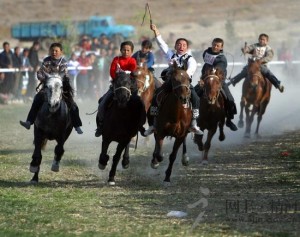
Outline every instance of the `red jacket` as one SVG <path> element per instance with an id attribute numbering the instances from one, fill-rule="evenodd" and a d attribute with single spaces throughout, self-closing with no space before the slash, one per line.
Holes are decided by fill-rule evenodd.
<path id="1" fill-rule="evenodd" d="M 123 70 L 124 71 L 131 71 L 131 72 L 135 70 L 137 66 L 136 60 L 134 58 L 130 57 L 131 58 L 127 58 L 120 56 L 116 56 L 113 60 L 110 67 L 110 75 L 113 81 L 116 77 L 116 73 L 118 70 L 119 67 Z M 119 66 L 118 68 L 118 64 Z"/>

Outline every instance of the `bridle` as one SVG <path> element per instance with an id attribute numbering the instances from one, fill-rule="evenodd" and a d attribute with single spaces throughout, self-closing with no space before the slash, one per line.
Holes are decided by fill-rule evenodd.
<path id="1" fill-rule="evenodd" d="M 206 86 L 204 86 L 204 98 L 206 98 L 209 104 L 215 104 L 215 103 L 218 99 L 220 95 L 221 87 L 220 85 L 217 91 L 217 95 L 212 98 L 209 97 L 208 94 Z M 214 74 L 212 74 L 207 76 L 203 79 L 204 83 L 208 80 L 218 80 L 218 83 L 219 81 L 221 86 L 221 84 L 220 79 L 221 81 L 220 77 Z"/>

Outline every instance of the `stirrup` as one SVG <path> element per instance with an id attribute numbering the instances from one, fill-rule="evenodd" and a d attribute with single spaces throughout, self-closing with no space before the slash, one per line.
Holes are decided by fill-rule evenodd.
<path id="1" fill-rule="evenodd" d="M 190 127 L 189 130 L 191 132 L 192 132 L 197 135 L 203 135 L 203 133 L 200 129 L 199 127 L 193 126 L 194 127 Z"/>

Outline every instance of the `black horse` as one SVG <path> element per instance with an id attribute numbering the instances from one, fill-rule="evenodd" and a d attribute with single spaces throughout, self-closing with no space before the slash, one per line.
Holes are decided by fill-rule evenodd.
<path id="1" fill-rule="evenodd" d="M 128 145 L 131 139 L 135 136 L 146 121 L 146 114 L 144 105 L 139 96 L 132 92 L 136 86 L 135 80 L 131 79 L 130 75 L 123 72 L 119 72 L 114 82 L 113 88 L 114 92 L 114 100 L 108 107 L 103 122 L 102 145 L 101 155 L 100 153 L 98 168 L 102 170 L 106 167 L 109 157 L 107 153 L 108 148 L 111 142 L 114 141 L 118 143 L 109 175 L 108 184 L 111 185 L 115 185 L 115 179 L 116 169 L 123 151 L 125 150 L 122 161 L 122 165 L 125 169 L 129 167 L 129 158 Z"/>
<path id="2" fill-rule="evenodd" d="M 73 127 L 70 116 L 69 110 L 66 103 L 63 99 L 62 79 L 60 75 L 54 74 L 56 75 L 47 75 L 47 80 L 43 89 L 45 94 L 45 101 L 43 105 L 39 111 L 36 119 L 34 125 L 34 146 L 35 146 L 30 165 L 30 172 L 35 173 L 31 181 L 32 182 L 37 183 L 39 179 L 38 174 L 39 174 L 40 166 L 42 159 L 42 154 L 41 150 L 46 144 L 48 140 L 56 140 L 57 144 L 54 151 L 55 154 L 51 170 L 55 172 L 59 172 L 59 163 L 64 153 L 64 144 L 68 138 L 71 132 Z"/>

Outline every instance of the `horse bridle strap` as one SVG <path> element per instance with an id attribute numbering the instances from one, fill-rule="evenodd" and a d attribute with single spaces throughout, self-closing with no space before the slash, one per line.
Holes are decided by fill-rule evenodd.
<path id="1" fill-rule="evenodd" d="M 217 78 L 219 80 L 221 79 L 216 75 L 210 75 L 206 76 L 203 80 L 204 82 L 206 79 L 210 79 L 212 77 Z"/>
<path id="2" fill-rule="evenodd" d="M 114 89 L 114 91 L 121 90 L 119 89 L 124 89 L 128 91 L 131 97 L 131 90 L 126 87 L 122 86 L 120 87 L 118 87 Z"/>

